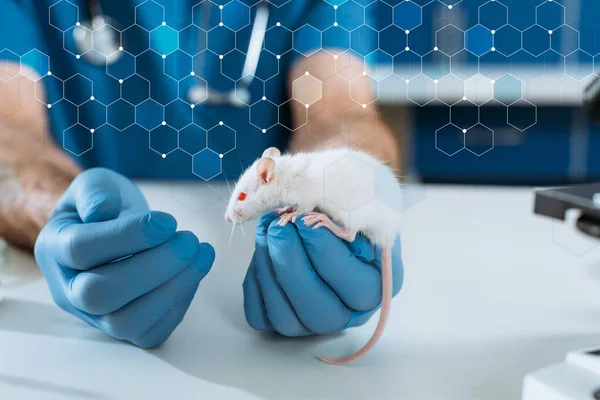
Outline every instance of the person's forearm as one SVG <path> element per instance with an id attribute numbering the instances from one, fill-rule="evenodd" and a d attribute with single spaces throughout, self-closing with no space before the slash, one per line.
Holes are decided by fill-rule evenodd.
<path id="1" fill-rule="evenodd" d="M 54 144 L 48 133 L 46 112 L 42 103 L 36 101 L 33 82 L 22 76 L 18 76 L 0 88 L 0 110 L 14 110 L 0 120 L 0 172 L 0 187 L 4 188 L 0 194 L 0 237 L 12 244 L 32 251 L 39 233 L 46 223 L 58 200 L 74 178 L 80 171 L 79 167 L 59 148 Z M 7 68 L 14 68 L 18 72 L 19 65 L 11 65 Z M 42 94 L 38 84 L 37 93 L 39 99 Z M 11 103 L 18 104 L 18 108 L 9 106 Z"/>
<path id="2" fill-rule="evenodd" d="M 297 101 L 290 102 L 293 125 L 298 128 L 293 132 L 289 148 L 293 152 L 347 146 L 369 152 L 387 164 L 399 174 L 402 167 L 398 139 L 381 118 L 373 101 L 375 97 L 368 76 L 363 76 L 358 69 L 356 61 L 347 55 L 340 55 L 336 61 L 331 54 L 320 52 L 295 65 L 291 72 L 289 82 L 289 92 Z M 303 98 L 316 98 L 312 93 L 307 93 L 308 88 L 302 77 L 307 71 L 316 79 L 323 79 L 321 100 L 310 105 L 308 111 L 302 102 Z M 332 73 L 336 68 L 341 69 L 340 63 L 347 63 L 346 71 L 341 70 L 338 75 Z M 351 84 L 341 76 L 352 77 L 351 69 L 356 76 Z M 364 109 L 357 100 L 367 105 Z"/>

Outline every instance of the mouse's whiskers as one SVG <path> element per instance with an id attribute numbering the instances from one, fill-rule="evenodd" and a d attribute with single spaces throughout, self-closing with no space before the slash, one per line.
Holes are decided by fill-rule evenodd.
<path id="1" fill-rule="evenodd" d="M 232 189 L 226 176 L 225 175 L 225 180 L 229 190 L 230 196 L 232 193 Z"/>
<path id="2" fill-rule="evenodd" d="M 244 237 L 245 238 L 247 237 L 243 226 L 244 225 L 240 224 L 240 227 L 242 234 Z"/>
<path id="3" fill-rule="evenodd" d="M 237 224 L 232 224 L 232 227 L 229 239 L 228 248 L 230 248 L 236 225 Z"/>

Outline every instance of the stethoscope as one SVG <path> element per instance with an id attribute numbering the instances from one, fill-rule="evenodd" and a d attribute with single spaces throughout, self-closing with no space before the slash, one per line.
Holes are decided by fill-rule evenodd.
<path id="1" fill-rule="evenodd" d="M 73 38 L 78 51 L 77 58 L 82 58 L 94 65 L 101 65 L 114 63 L 120 58 L 123 53 L 119 51 L 121 44 L 115 22 L 107 17 L 103 12 L 100 4 L 98 0 L 87 0 L 90 14 L 89 20 L 82 23 L 78 22 L 73 31 Z"/>
<path id="2" fill-rule="evenodd" d="M 212 88 L 208 82 L 204 85 L 195 85 L 188 91 L 188 101 L 193 104 L 204 102 L 215 104 L 228 104 L 240 107 L 248 104 L 250 97 L 250 86 L 254 79 L 261 53 L 270 11 L 268 0 L 260 0 L 253 25 L 241 77 L 236 83 L 236 87 L 227 92 L 218 91 Z M 94 65 L 107 65 L 117 62 L 122 55 L 120 38 L 116 23 L 105 15 L 98 0 L 87 0 L 90 14 L 89 20 L 83 23 L 78 23 L 73 32 L 73 38 L 79 53 L 76 58 L 81 58 Z M 195 66 L 194 70 L 201 70 L 205 63 L 206 52 L 202 52 L 198 60 L 200 65 Z"/>

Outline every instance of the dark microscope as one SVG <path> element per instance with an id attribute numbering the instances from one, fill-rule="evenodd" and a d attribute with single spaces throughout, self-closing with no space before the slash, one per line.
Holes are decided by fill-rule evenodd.
<path id="1" fill-rule="evenodd" d="M 579 214 L 576 223 L 577 229 L 593 237 L 600 238 L 600 182 L 591 182 L 593 183 L 577 184 L 563 187 L 539 190 L 535 191 L 534 204 L 534 213 L 540 215 L 565 221 L 566 212 L 573 209 L 578 210 Z M 597 77 L 584 88 L 582 107 L 585 115 L 596 124 L 600 124 L 600 77 Z"/>

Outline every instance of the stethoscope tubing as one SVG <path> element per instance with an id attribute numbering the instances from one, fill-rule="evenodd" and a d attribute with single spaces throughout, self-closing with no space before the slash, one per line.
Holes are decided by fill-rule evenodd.
<path id="1" fill-rule="evenodd" d="M 249 88 L 255 77 L 259 62 L 270 13 L 269 1 L 261 0 L 258 6 L 252 29 L 249 43 L 240 79 L 236 83 L 236 87 L 229 92 L 222 92 L 212 89 L 207 81 L 205 85 L 195 85 L 188 91 L 188 101 L 193 104 L 204 102 L 212 104 L 230 104 L 238 107 L 247 104 L 250 97 Z M 98 0 L 87 0 L 90 19 L 76 27 L 73 31 L 73 38 L 80 53 L 77 58 L 83 57 L 87 61 L 94 65 L 107 65 L 117 62 L 120 57 L 121 51 L 120 41 L 114 33 L 117 29 L 112 20 L 105 15 Z M 104 27 L 102 34 L 93 36 Z M 105 50 L 100 52 L 91 50 L 97 48 Z M 100 43 L 95 42 L 100 39 Z M 205 56 L 201 56 L 202 61 Z"/>

